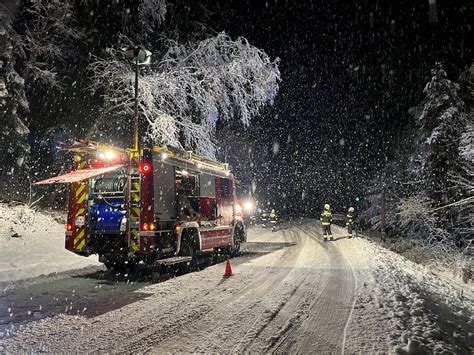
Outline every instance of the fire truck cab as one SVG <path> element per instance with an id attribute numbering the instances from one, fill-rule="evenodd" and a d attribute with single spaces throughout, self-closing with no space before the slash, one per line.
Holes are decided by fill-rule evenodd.
<path id="1" fill-rule="evenodd" d="M 66 149 L 75 153 L 74 168 L 70 173 L 36 183 L 39 184 L 69 182 L 69 204 L 65 240 L 66 249 L 80 255 L 99 254 L 99 260 L 109 268 L 133 264 L 140 262 L 151 264 L 168 260 L 192 260 L 200 253 L 217 251 L 233 254 L 238 253 L 241 243 L 246 241 L 246 231 L 240 207 L 236 205 L 234 179 L 227 165 L 198 156 L 189 151 L 158 147 L 143 148 L 138 152 L 103 146 L 88 141 L 73 144 Z"/>

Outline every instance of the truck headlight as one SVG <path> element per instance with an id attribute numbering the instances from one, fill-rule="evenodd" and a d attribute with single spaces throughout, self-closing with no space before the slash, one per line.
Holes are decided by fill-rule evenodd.
<path id="1" fill-rule="evenodd" d="M 120 225 L 120 231 L 126 231 L 127 219 L 126 217 L 122 217 Z"/>
<path id="2" fill-rule="evenodd" d="M 85 222 L 85 217 L 83 216 L 77 216 L 75 222 L 75 226 L 80 227 L 84 226 Z"/>

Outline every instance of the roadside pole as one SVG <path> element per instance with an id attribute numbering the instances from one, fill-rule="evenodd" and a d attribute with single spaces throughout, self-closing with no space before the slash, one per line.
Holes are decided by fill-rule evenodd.
<path id="1" fill-rule="evenodd" d="M 386 206 L 385 185 L 383 179 L 382 181 L 381 201 L 380 224 L 381 237 L 382 241 L 385 241 L 385 235 L 386 215 Z"/>

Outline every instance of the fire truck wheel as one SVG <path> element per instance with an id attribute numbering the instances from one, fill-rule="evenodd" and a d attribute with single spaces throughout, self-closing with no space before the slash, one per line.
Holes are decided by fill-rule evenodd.
<path id="1" fill-rule="evenodd" d="M 109 271 L 112 270 L 120 273 L 123 272 L 132 272 L 135 270 L 136 266 L 135 262 L 129 261 L 125 262 L 116 260 L 118 261 L 106 261 L 104 264 Z"/>
<path id="2" fill-rule="evenodd" d="M 124 270 L 125 263 L 118 261 L 108 261 L 103 264 L 106 266 L 107 270 L 121 271 Z"/>
<path id="3" fill-rule="evenodd" d="M 104 264 L 107 270 L 112 270 L 114 267 L 114 263 L 112 262 L 105 262 Z"/>
<path id="4" fill-rule="evenodd" d="M 235 256 L 239 254 L 241 246 L 241 242 L 243 241 L 244 237 L 244 230 L 242 225 L 241 224 L 237 224 L 234 230 L 233 240 L 233 244 L 231 247 L 230 252 L 232 256 Z"/>
<path id="5" fill-rule="evenodd" d="M 191 271 L 195 270 L 198 266 L 196 257 L 196 253 L 199 248 L 198 246 L 197 231 L 192 229 L 186 229 L 182 231 L 181 240 L 181 244 L 180 251 L 179 255 L 184 256 L 191 256 L 192 260 L 186 263 L 182 263 L 178 266 L 178 270 L 177 270 L 179 274 L 184 274 Z"/>
<path id="6" fill-rule="evenodd" d="M 190 256 L 194 259 L 195 257 L 197 248 L 196 247 L 196 232 L 195 231 L 186 229 L 182 231 L 181 240 L 180 255 L 185 256 Z"/>

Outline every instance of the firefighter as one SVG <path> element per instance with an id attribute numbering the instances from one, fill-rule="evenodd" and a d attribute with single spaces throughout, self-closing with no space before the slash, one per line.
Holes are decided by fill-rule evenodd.
<path id="1" fill-rule="evenodd" d="M 323 231 L 324 241 L 331 240 L 333 240 L 333 237 L 331 231 L 332 215 L 330 209 L 330 205 L 325 203 L 323 212 L 321 214 L 320 219 L 323 229 Z"/>
<path id="2" fill-rule="evenodd" d="M 352 238 L 352 234 L 354 225 L 353 226 L 354 211 L 355 211 L 353 207 L 349 207 L 346 217 L 346 225 L 349 237 L 350 238 Z"/>

